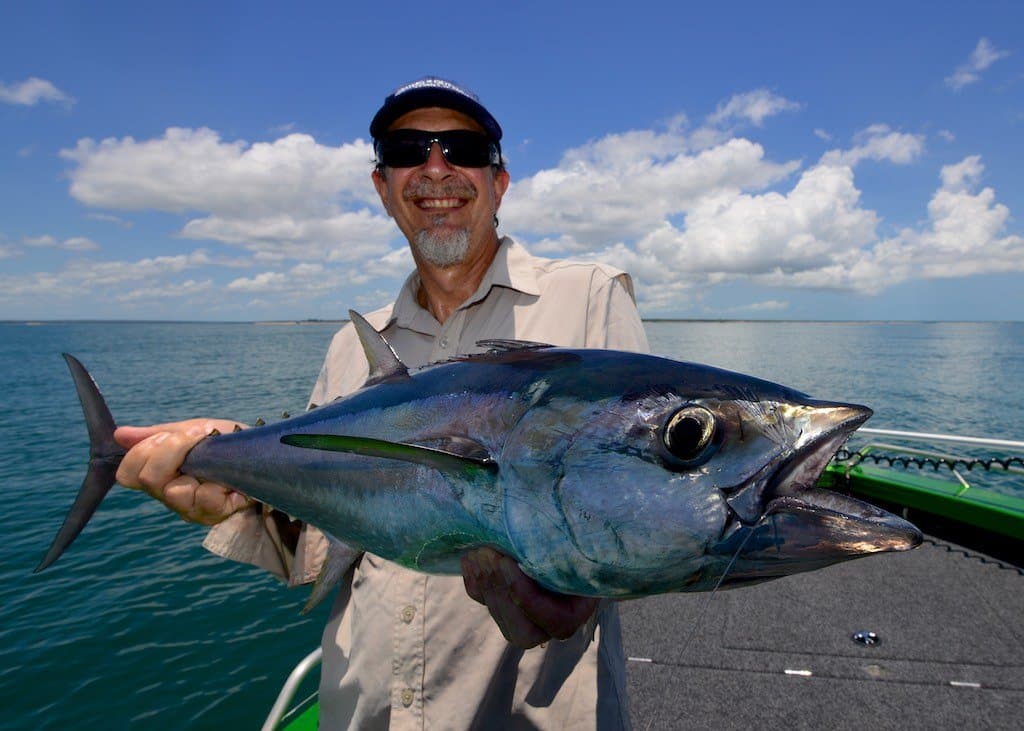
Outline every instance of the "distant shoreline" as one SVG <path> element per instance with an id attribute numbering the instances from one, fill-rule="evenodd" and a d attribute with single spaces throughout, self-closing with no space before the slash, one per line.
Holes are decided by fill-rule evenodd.
<path id="1" fill-rule="evenodd" d="M 272 320 L 254 321 L 250 324 L 259 325 L 310 325 L 333 324 L 343 324 L 349 321 L 346 319 L 341 320 L 319 319 L 306 319 L 302 320 Z"/>
<path id="2" fill-rule="evenodd" d="M 45 320 L 41 319 L 18 319 L 0 320 L 0 325 L 37 326 L 65 324 L 152 324 L 159 325 L 182 324 L 196 325 L 209 324 L 233 325 L 284 326 L 319 325 L 343 325 L 348 323 L 348 319 L 320 319 L 311 318 L 299 320 L 190 320 L 70 319 Z M 645 323 L 812 323 L 837 324 L 1016 324 L 1024 321 L 1014 320 L 910 320 L 892 319 L 848 320 L 826 319 L 763 319 L 741 318 L 693 318 L 652 317 L 641 319 Z"/>

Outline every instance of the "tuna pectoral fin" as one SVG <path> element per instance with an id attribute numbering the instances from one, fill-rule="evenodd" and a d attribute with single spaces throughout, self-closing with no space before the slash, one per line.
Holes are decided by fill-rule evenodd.
<path id="1" fill-rule="evenodd" d="M 71 372 L 83 410 L 90 439 L 90 458 L 87 475 L 71 508 L 45 556 L 34 572 L 38 573 L 51 565 L 78 536 L 114 483 L 117 468 L 125 452 L 114 440 L 115 423 L 97 386 L 83 365 L 71 355 L 63 354 Z"/>
<path id="2" fill-rule="evenodd" d="M 326 556 L 309 597 L 302 610 L 302 614 L 307 614 L 319 604 L 341 580 L 362 553 L 337 540 L 327 534 L 328 547 Z"/>
<path id="3" fill-rule="evenodd" d="M 482 445 L 467 438 L 449 439 L 445 446 L 457 447 L 459 451 L 422 446 L 363 437 L 323 434 L 285 434 L 280 440 L 283 444 L 303 448 L 356 454 L 365 456 L 392 459 L 430 466 L 442 472 L 463 472 L 481 470 L 496 472 L 497 465 Z"/>

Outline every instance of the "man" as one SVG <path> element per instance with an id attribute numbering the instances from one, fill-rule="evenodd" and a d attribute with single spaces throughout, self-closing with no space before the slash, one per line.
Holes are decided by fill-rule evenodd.
<path id="1" fill-rule="evenodd" d="M 430 576 L 409 571 L 370 554 L 357 556 L 336 599 L 324 634 L 320 697 L 321 728 L 628 728 L 624 668 L 617 614 L 613 604 L 549 593 L 524 575 L 512 559 L 482 547 L 463 558 L 463 578 Z M 627 275 L 604 266 L 538 259 L 496 231 L 498 208 L 510 182 L 500 154 L 501 127 L 474 95 L 451 82 L 430 77 L 400 88 L 387 98 L 370 125 L 378 163 L 371 176 L 383 205 L 408 240 L 416 266 L 393 304 L 366 316 L 408 365 L 416 366 L 476 351 L 476 341 L 487 338 L 522 339 L 573 347 L 602 347 L 644 351 L 647 345 Z M 213 428 L 230 431 L 235 422 L 203 419 L 152 427 L 123 427 L 115 435 L 129 451 L 118 472 L 118 482 L 148 491 L 186 519 L 213 525 L 204 545 L 218 554 L 264 567 L 296 585 L 314 580 L 324 554 L 324 539 L 314 528 L 288 523 L 288 518 L 221 485 L 203 483 L 177 473 L 187 451 Z M 360 388 L 369 370 L 351 325 L 335 335 L 310 401 L 319 405 Z"/>

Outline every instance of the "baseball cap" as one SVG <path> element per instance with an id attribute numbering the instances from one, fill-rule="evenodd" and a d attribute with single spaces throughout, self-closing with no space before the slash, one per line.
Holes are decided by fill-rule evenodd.
<path id="1" fill-rule="evenodd" d="M 428 76 L 399 87 L 386 97 L 384 103 L 373 118 L 370 125 L 370 134 L 375 139 L 379 139 L 396 119 L 413 110 L 426 107 L 438 107 L 456 110 L 470 117 L 480 125 L 494 142 L 499 142 L 502 136 L 501 126 L 481 103 L 477 95 L 454 82 L 433 76 Z"/>

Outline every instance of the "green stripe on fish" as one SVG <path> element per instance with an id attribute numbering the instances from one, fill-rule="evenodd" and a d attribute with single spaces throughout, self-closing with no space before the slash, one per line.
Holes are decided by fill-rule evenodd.
<path id="1" fill-rule="evenodd" d="M 307 449 L 356 454 L 364 456 L 391 459 L 430 466 L 443 472 L 448 471 L 469 472 L 480 469 L 490 472 L 497 472 L 498 466 L 480 444 L 474 454 L 464 454 L 429 447 L 364 437 L 324 434 L 285 434 L 280 438 L 281 444 Z"/>

